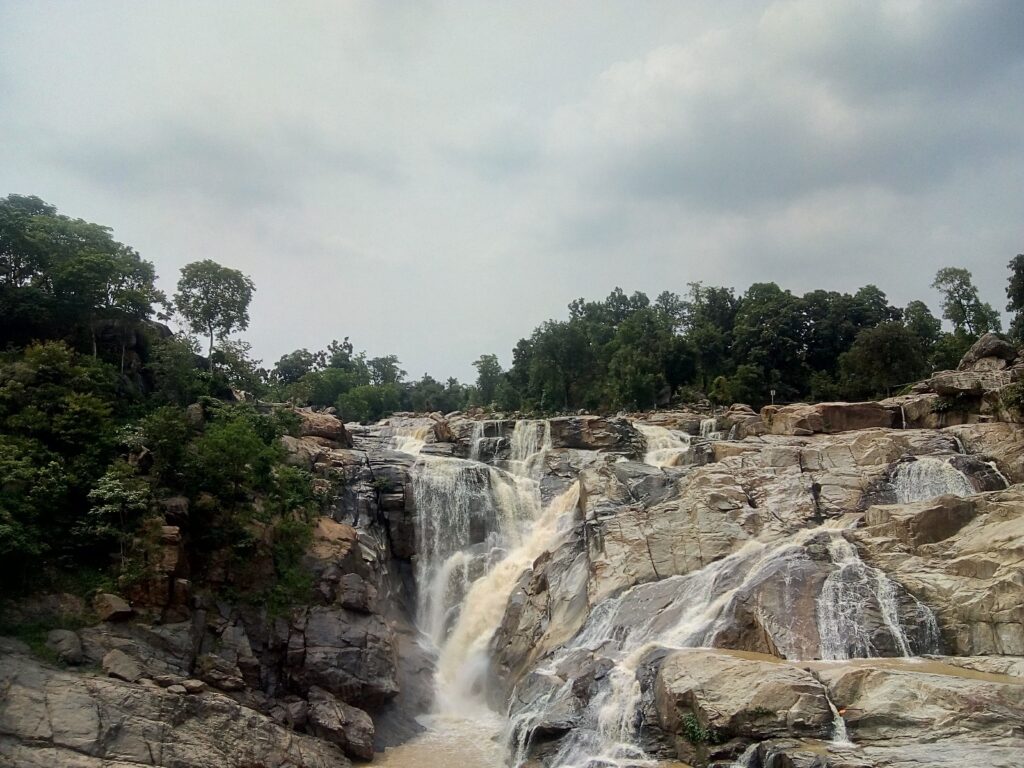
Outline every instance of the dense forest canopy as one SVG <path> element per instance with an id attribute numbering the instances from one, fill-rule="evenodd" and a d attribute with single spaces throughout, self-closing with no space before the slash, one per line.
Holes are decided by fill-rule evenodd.
<path id="1" fill-rule="evenodd" d="M 289 591 L 303 588 L 294 577 L 295 541 L 322 500 L 306 472 L 284 465 L 278 438 L 295 427 L 285 411 L 260 408 L 251 400 L 335 409 L 346 421 L 371 421 L 400 410 L 453 412 L 470 406 L 545 414 L 574 410 L 646 409 L 707 399 L 716 404 L 798 400 L 858 399 L 889 395 L 937 369 L 951 368 L 980 334 L 1001 328 L 999 314 L 980 298 L 968 269 L 948 266 L 934 277 L 948 331 L 922 300 L 894 307 L 880 288 L 869 284 L 850 294 L 818 289 L 798 296 L 774 283 L 756 283 L 742 292 L 698 282 L 651 297 L 615 288 L 604 300 L 575 299 L 565 319 L 547 320 L 516 344 L 508 371 L 492 351 L 476 359 L 477 380 L 471 385 L 429 377 L 411 381 L 393 353 L 371 358 L 345 337 L 316 352 L 299 348 L 265 369 L 235 332 L 246 329 L 254 284 L 243 273 L 206 259 L 185 266 L 172 301 L 155 287 L 155 267 L 102 226 L 67 217 L 37 197 L 10 195 L 0 201 L 0 483 L 0 578 L 22 580 L 38 557 L 50 565 L 31 578 L 66 578 L 79 567 L 132 579 L 145 568 L 138 542 L 153 534 L 157 500 L 180 494 L 192 502 L 185 533 L 210 552 L 229 541 L 241 561 L 251 547 L 273 547 L 278 576 L 260 599 L 287 599 Z M 1024 254 L 1011 260 L 1006 309 L 1014 315 L 1009 333 L 1019 342 L 1024 332 Z M 249 534 L 254 520 L 268 531 L 259 542 Z M 174 334 L 163 322 L 174 316 L 187 331 Z"/>

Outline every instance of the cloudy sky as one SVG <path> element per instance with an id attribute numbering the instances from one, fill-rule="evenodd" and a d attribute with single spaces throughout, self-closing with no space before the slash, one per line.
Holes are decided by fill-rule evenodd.
<path id="1" fill-rule="evenodd" d="M 899 305 L 918 297 L 939 309 L 930 281 L 940 266 L 967 266 L 986 300 L 1003 309 L 1008 260 L 1024 249 L 1024 1 L 927 1 L 623 2 L 74 2 L 0 0 L 0 193 L 37 194 L 67 214 L 105 224 L 155 265 L 169 291 L 182 264 L 207 257 L 251 274 L 258 288 L 246 337 L 266 363 L 299 346 L 317 348 L 346 335 L 372 355 L 396 353 L 410 374 L 473 378 L 472 359 L 495 351 L 507 365 L 514 342 L 576 297 L 601 298 L 612 289 L 683 292 L 690 281 L 744 288 L 770 279 L 796 292 L 877 284 Z"/>

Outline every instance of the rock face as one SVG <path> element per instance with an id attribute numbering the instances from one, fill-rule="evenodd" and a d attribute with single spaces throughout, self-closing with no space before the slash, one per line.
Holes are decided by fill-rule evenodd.
<path id="1" fill-rule="evenodd" d="M 337 745 L 350 756 L 365 760 L 372 759 L 374 752 L 373 740 L 374 728 L 371 718 L 363 711 L 339 701 L 329 693 L 313 686 L 309 693 L 308 721 L 314 734 L 319 737 Z"/>
<path id="2" fill-rule="evenodd" d="M 817 433 L 835 434 L 841 432 L 874 428 L 889 428 L 895 426 L 895 415 L 893 410 L 875 402 L 861 403 L 821 403 L 814 405 L 801 404 L 781 406 L 765 406 L 761 412 L 761 419 L 771 435 L 809 435 Z"/>
<path id="3" fill-rule="evenodd" d="M 995 421 L 974 395 L 960 399 L 973 409 L 945 419 L 944 394 L 920 387 L 891 401 L 750 408 L 647 413 L 640 422 L 591 415 L 528 421 L 468 414 L 397 415 L 381 424 L 348 429 L 329 413 L 302 412 L 301 436 L 282 439 L 292 464 L 308 469 L 331 500 L 300 563 L 312 586 L 306 603 L 284 611 L 219 599 L 196 587 L 177 524 L 188 516 L 188 505 L 167 504 L 167 524 L 160 532 L 159 583 L 96 603 L 107 622 L 48 637 L 50 651 L 83 671 L 73 674 L 34 663 L 20 644 L 0 640 L 0 765 L 164 766 L 343 766 L 416 733 L 415 716 L 430 708 L 435 657 L 421 646 L 413 622 L 426 562 L 451 543 L 441 616 L 441 671 L 456 651 L 462 617 L 483 629 L 452 669 L 476 673 L 494 710 L 509 713 L 514 764 L 546 768 L 666 760 L 695 765 L 901 767 L 1020 764 L 1024 710 L 1024 485 L 1024 434 L 1024 425 Z M 1016 375 L 1016 356 L 992 339 L 955 376 Z M 229 564 L 213 562 L 204 575 L 212 584 L 230 584 Z M 646 453 L 663 438 L 679 454 L 669 463 Z M 496 577 L 474 592 L 471 581 L 492 566 Z M 843 726 L 856 746 L 841 741 Z"/>
<path id="4" fill-rule="evenodd" d="M 261 714 L 219 693 L 205 693 L 199 696 L 184 696 L 156 687 L 148 687 L 112 679 L 46 669 L 24 655 L 4 653 L 0 655 L 0 765 L 24 768 L 135 766 L 229 766 L 233 768 L 304 766 L 311 768 L 347 768 L 349 761 L 335 745 L 285 729 Z"/>
<path id="5" fill-rule="evenodd" d="M 1018 357 L 1018 351 L 1010 342 L 993 332 L 989 332 L 980 337 L 962 358 L 957 369 L 961 371 L 980 370 L 998 370 L 1006 367 Z"/>
<path id="6" fill-rule="evenodd" d="M 954 668 L 939 664 L 918 672 L 913 664 L 889 666 L 883 664 L 864 663 L 819 671 L 818 676 L 827 686 L 833 702 L 843 712 L 850 736 L 861 748 L 870 765 L 923 765 L 952 766 L 970 764 L 1008 768 L 1020 764 L 1020 757 L 1024 752 L 1024 737 L 1018 725 L 1024 708 L 1024 679 L 962 676 Z"/>
<path id="7" fill-rule="evenodd" d="M 659 725 L 671 738 L 678 759 L 688 763 L 730 756 L 754 742 L 783 737 L 827 739 L 831 737 L 834 723 L 825 688 L 813 674 L 790 665 L 699 649 L 677 651 L 666 657 L 657 673 L 655 695 Z"/>

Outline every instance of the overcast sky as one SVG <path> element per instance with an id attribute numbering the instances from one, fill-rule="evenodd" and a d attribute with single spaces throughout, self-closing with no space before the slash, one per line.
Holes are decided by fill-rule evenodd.
<path id="1" fill-rule="evenodd" d="M 183 264 L 208 257 L 252 275 L 257 287 L 247 339 L 267 365 L 295 347 L 319 348 L 346 335 L 371 355 L 397 354 L 410 374 L 473 378 L 472 360 L 494 351 L 507 366 L 514 342 L 547 317 L 564 317 L 573 297 L 601 298 L 613 289 L 684 292 L 690 280 L 738 288 L 769 279 L 798 293 L 817 288 L 851 291 L 875 282 L 899 305 L 920 297 L 938 313 L 938 296 L 928 287 L 937 268 L 969 267 L 984 298 L 1003 310 L 1008 260 L 1024 250 L 1024 3 L 1019 0 L 852 2 L 480 2 L 173 3 L 0 1 L 0 193 L 37 194 L 67 214 L 104 224 L 155 265 L 169 293 Z"/>

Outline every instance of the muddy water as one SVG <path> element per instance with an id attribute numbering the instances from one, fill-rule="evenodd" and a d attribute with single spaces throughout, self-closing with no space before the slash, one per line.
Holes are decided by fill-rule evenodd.
<path id="1" fill-rule="evenodd" d="M 421 720 L 427 729 L 409 742 L 375 755 L 372 765 L 386 768 L 503 768 L 506 763 L 506 754 L 501 738 L 503 727 L 503 720 L 495 714 L 482 712 L 479 717 L 435 716 L 426 717 Z"/>

